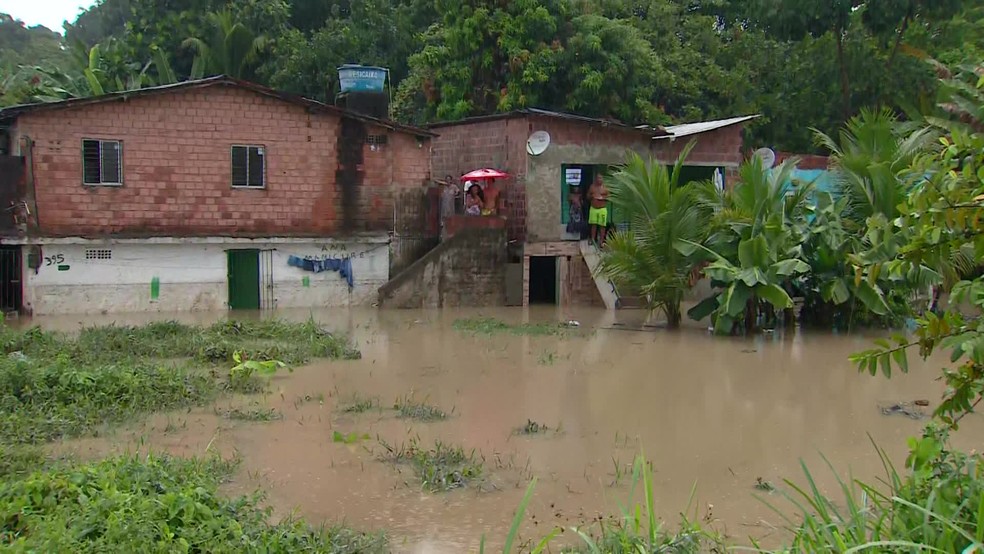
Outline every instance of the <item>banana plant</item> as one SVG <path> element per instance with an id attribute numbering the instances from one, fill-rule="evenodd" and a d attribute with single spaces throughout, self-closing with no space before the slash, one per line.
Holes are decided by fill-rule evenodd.
<path id="1" fill-rule="evenodd" d="M 738 264 L 734 263 L 710 249 L 695 242 L 684 241 L 683 252 L 701 250 L 713 260 L 704 269 L 704 275 L 721 285 L 722 291 L 704 300 L 688 312 L 691 318 L 698 319 L 711 315 L 716 334 L 731 334 L 736 324 L 743 324 L 746 332 L 754 331 L 760 301 L 765 301 L 777 310 L 792 308 L 794 303 L 784 287 L 789 280 L 810 270 L 810 266 L 791 253 L 771 245 L 764 233 L 751 238 L 741 240 L 738 246 Z"/>

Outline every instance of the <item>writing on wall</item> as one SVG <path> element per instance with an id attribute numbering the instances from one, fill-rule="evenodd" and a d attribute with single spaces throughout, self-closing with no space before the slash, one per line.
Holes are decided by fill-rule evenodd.
<path id="1" fill-rule="evenodd" d="M 322 260 L 334 258 L 364 258 L 375 250 L 381 247 L 381 246 L 363 250 L 356 250 L 352 249 L 347 245 L 343 243 L 334 243 L 322 245 L 321 249 L 322 255 L 308 256 L 308 258 L 313 259 Z"/>
<path id="2" fill-rule="evenodd" d="M 64 255 L 59 253 L 60 254 L 55 254 L 44 257 L 44 266 L 50 266 L 62 264 L 66 261 L 65 260 Z"/>

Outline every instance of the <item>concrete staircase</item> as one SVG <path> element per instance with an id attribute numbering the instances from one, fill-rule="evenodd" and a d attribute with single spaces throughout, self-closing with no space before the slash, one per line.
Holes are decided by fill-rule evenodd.
<path id="1" fill-rule="evenodd" d="M 620 299 L 614 284 L 603 275 L 599 267 L 600 263 L 600 254 L 588 240 L 581 240 L 579 245 L 581 254 L 584 260 L 587 264 L 598 291 L 604 302 L 607 309 L 614 310 L 622 307 Z"/>
<path id="2" fill-rule="evenodd" d="M 378 305 L 382 307 L 405 308 L 430 308 L 464 306 L 502 306 L 505 302 L 505 292 L 507 257 L 506 228 L 468 228 L 458 232 L 425 254 L 378 289 Z"/>

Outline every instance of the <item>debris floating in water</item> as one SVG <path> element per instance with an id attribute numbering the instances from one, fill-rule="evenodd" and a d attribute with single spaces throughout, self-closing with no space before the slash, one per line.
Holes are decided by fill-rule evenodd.
<path id="1" fill-rule="evenodd" d="M 906 402 L 901 402 L 880 406 L 881 414 L 888 416 L 898 414 L 904 415 L 912 419 L 921 419 L 925 417 L 925 414 L 920 410 L 913 407 L 912 403 Z"/>

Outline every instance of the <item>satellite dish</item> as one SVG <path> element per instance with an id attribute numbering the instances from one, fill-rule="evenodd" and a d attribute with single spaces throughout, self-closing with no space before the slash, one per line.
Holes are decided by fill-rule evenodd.
<path id="1" fill-rule="evenodd" d="M 548 147 L 550 143 L 550 135 L 545 131 L 536 131 L 529 136 L 527 144 L 527 153 L 533 156 L 537 156 L 543 153 Z"/>
<path id="2" fill-rule="evenodd" d="M 776 159 L 776 155 L 774 151 L 769 148 L 761 148 L 756 150 L 753 155 L 760 158 L 761 161 L 764 168 L 771 168 L 775 165 Z"/>

